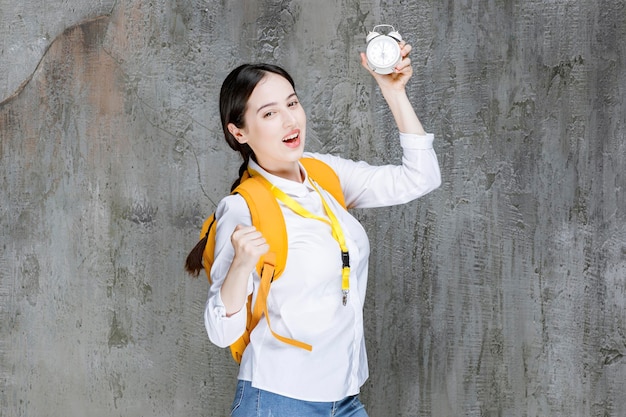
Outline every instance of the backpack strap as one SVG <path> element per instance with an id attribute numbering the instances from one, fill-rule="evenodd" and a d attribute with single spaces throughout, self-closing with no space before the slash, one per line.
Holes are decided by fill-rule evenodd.
<path id="1" fill-rule="evenodd" d="M 207 243 L 203 252 L 202 261 L 203 266 L 209 282 L 211 285 L 212 281 L 210 275 L 210 269 L 213 264 L 214 260 L 214 246 L 216 227 L 216 221 L 215 212 L 210 217 L 205 220 L 201 229 L 200 237 L 202 238 L 207 237 Z"/>
<path id="2" fill-rule="evenodd" d="M 348 208 L 346 206 L 344 195 L 341 186 L 340 180 L 336 173 L 329 165 L 322 161 L 314 158 L 307 157 L 300 160 L 300 161 L 305 168 L 309 176 L 325 190 L 331 194 L 344 208 Z"/>
<path id="3" fill-rule="evenodd" d="M 261 181 L 252 177 L 244 179 L 235 191 L 241 195 L 246 201 L 250 211 L 252 223 L 263 235 L 270 247 L 270 251 L 261 257 L 257 266 L 257 272 L 260 278 L 260 285 L 254 306 L 249 306 L 248 316 L 249 320 L 245 337 L 249 340 L 249 334 L 264 315 L 272 335 L 279 340 L 290 345 L 311 351 L 313 346 L 290 338 L 279 335 L 272 330 L 267 305 L 267 300 L 272 282 L 280 277 L 286 264 L 288 245 L 286 227 L 283 214 L 277 200 Z M 247 341 L 242 348 L 231 345 L 231 352 L 236 361 L 240 363 Z"/>
<path id="4" fill-rule="evenodd" d="M 278 279 L 282 273 L 286 264 L 288 244 L 285 221 L 279 205 L 277 201 L 270 191 L 257 179 L 251 177 L 244 179 L 234 192 L 240 194 L 245 200 L 249 209 L 252 223 L 263 235 L 270 247 L 270 252 L 274 255 L 268 254 L 262 256 L 257 265 L 257 271 L 260 277 L 265 266 L 273 271 L 273 279 Z"/>

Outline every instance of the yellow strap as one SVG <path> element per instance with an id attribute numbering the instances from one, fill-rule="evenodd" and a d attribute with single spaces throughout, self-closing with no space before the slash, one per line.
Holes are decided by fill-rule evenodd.
<path id="1" fill-rule="evenodd" d="M 345 209 L 347 209 L 344 195 L 341 186 L 341 182 L 335 171 L 328 165 L 320 160 L 309 157 L 303 157 L 299 161 L 305 168 L 309 177 L 317 183 L 320 187 L 333 196 L 338 203 Z"/>
<path id="2" fill-rule="evenodd" d="M 338 242 L 342 253 L 342 283 L 343 305 L 347 305 L 347 298 L 349 291 L 349 279 L 350 273 L 349 258 L 349 254 L 344 235 L 339 222 L 337 218 L 331 209 L 316 185 L 309 179 L 311 185 L 319 195 L 326 213 L 330 220 L 316 215 L 307 210 L 281 190 L 276 187 L 261 175 L 249 168 L 249 173 L 267 186 L 275 197 L 300 216 L 321 221 L 331 226 L 333 238 Z"/>
<path id="3" fill-rule="evenodd" d="M 256 301 L 253 309 L 250 328 L 254 328 L 257 324 L 263 314 L 264 314 L 270 331 L 275 338 L 287 344 L 304 349 L 308 351 L 312 351 L 312 346 L 303 342 L 282 336 L 272 330 L 270 320 L 267 304 L 267 300 L 274 273 L 276 257 L 275 254 L 270 252 L 265 256 L 263 269 L 261 273 L 260 281 L 260 285 Z"/>
<path id="4" fill-rule="evenodd" d="M 325 210 L 331 221 L 332 225 L 333 235 L 339 244 L 342 252 L 342 283 L 343 305 L 347 305 L 347 298 L 349 290 L 350 264 L 349 266 L 349 253 L 343 232 L 339 222 L 320 192 L 316 185 L 311 181 L 309 181 L 319 195 Z M 301 206 L 300 206 L 303 210 L 305 209 Z"/>
<path id="5" fill-rule="evenodd" d="M 251 329 L 255 328 L 264 313 L 270 286 L 275 272 L 275 262 L 276 258 L 275 253 L 269 252 L 264 257 L 264 264 L 260 276 L 260 284 L 259 291 L 257 295 L 257 299 L 252 310 L 250 326 Z"/>

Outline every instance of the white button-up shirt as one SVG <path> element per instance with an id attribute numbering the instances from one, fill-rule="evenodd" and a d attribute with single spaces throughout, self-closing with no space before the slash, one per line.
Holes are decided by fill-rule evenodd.
<path id="1" fill-rule="evenodd" d="M 363 330 L 363 311 L 368 275 L 369 242 L 365 231 L 359 222 L 328 193 L 321 189 L 324 198 L 338 219 L 345 236 L 350 256 L 350 291 L 347 305 L 343 306 L 341 287 L 341 253 L 338 243 L 332 236 L 331 227 L 322 221 L 302 217 L 280 203 L 286 224 L 288 239 L 288 259 L 282 275 L 272 284 L 267 303 L 273 330 L 280 335 L 310 344 L 314 347 L 311 352 L 280 342 L 269 331 L 266 320 L 262 318 L 251 334 L 251 340 L 242 357 L 238 378 L 250 381 L 254 387 L 293 398 L 309 401 L 335 401 L 357 394 L 368 376 L 368 369 Z M 308 157 L 320 159 L 332 167 L 339 176 L 347 206 L 351 208 L 379 207 L 406 203 L 423 195 L 438 187 L 441 181 L 437 158 L 432 147 L 433 134 L 421 136 L 400 133 L 403 154 L 402 165 L 371 166 L 364 162 L 356 162 L 327 154 L 305 153 Z M 212 283 L 205 308 L 204 321 L 210 340 L 218 346 L 227 347 L 245 331 L 247 307 L 227 318 L 219 291 L 235 254 L 230 238 L 237 224 L 251 225 L 251 218 L 245 201 L 240 195 L 230 195 L 221 200 L 216 211 L 217 219 L 215 260 L 211 270 Z M 251 160 L 250 166 L 312 213 L 327 218 L 319 195 L 310 184 L 308 176 L 300 183 L 271 175 Z M 255 270 L 249 277 L 248 293 L 253 293 L 253 304 L 259 284 L 259 277 Z"/>

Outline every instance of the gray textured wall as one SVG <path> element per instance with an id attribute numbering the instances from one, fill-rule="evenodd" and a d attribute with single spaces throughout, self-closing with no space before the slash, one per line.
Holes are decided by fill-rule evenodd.
<path id="1" fill-rule="evenodd" d="M 0 0 L 0 414 L 7 417 L 224 416 L 232 399 L 236 367 L 228 352 L 209 345 L 201 320 L 207 281 L 188 279 L 181 270 L 184 258 L 197 239 L 198 228 L 235 177 L 239 158 L 222 143 L 216 104 L 219 84 L 229 70 L 243 61 L 276 61 L 292 72 L 309 117 L 309 147 L 375 163 L 399 159 L 393 123 L 379 94 L 357 60 L 366 31 L 377 23 L 393 23 L 414 47 L 415 76 L 408 89 L 422 121 L 435 135 L 444 183 L 435 193 L 406 206 L 355 212 L 368 229 L 373 248 L 366 313 L 371 375 L 362 395 L 371 416 L 626 416 L 626 223 L 624 189 L 626 185 L 626 5 L 621 0 L 264 1 L 127 1 Z"/>

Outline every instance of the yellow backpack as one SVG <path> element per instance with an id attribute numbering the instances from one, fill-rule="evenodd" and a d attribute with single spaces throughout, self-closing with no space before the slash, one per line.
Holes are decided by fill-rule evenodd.
<path id="1" fill-rule="evenodd" d="M 261 279 L 255 304 L 252 308 L 252 294 L 248 300 L 247 325 L 244 334 L 234 343 L 230 347 L 232 355 L 236 362 L 240 363 L 244 351 L 250 340 L 250 334 L 264 314 L 269 328 L 275 338 L 285 343 L 310 351 L 313 347 L 305 343 L 276 334 L 271 328 L 266 303 L 270 288 L 270 284 L 281 276 L 286 263 L 288 247 L 286 228 L 281 209 L 275 197 L 263 182 L 252 177 L 246 173 L 242 179 L 240 185 L 232 192 L 239 194 L 245 199 L 250 211 L 252 223 L 262 234 L 270 246 L 269 252 L 262 256 L 257 265 L 256 269 Z M 312 179 L 331 195 L 345 208 L 345 202 L 339 179 L 333 169 L 325 163 L 319 160 L 311 158 L 301 158 L 301 162 Z M 207 242 L 202 255 L 203 267 L 211 284 L 210 270 L 214 260 L 216 220 L 214 213 L 204 222 L 200 235 Z"/>

